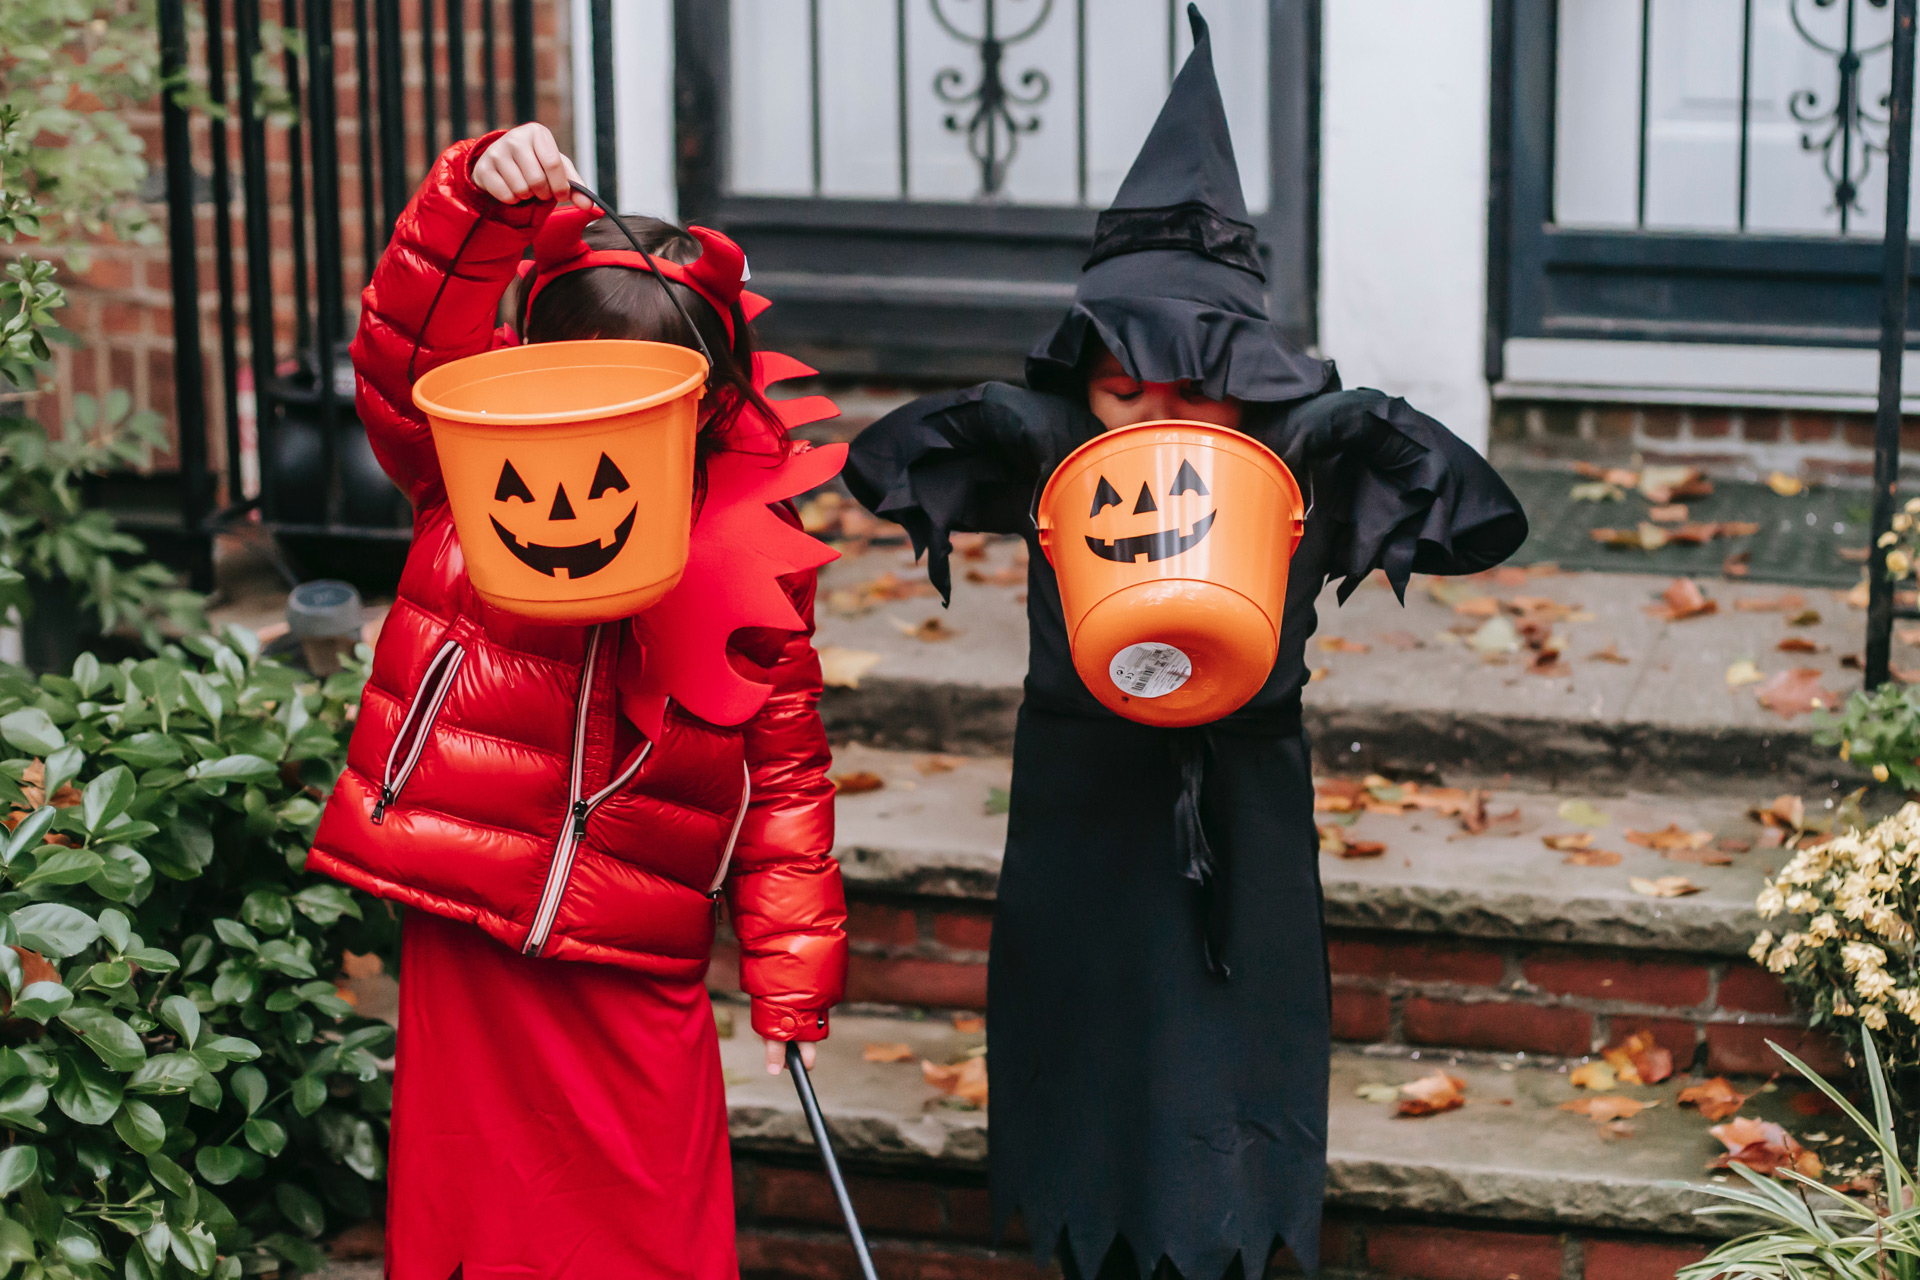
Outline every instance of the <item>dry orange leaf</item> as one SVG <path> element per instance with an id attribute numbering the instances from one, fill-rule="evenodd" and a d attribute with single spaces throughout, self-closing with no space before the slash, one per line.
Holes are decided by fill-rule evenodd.
<path id="1" fill-rule="evenodd" d="M 1777 1174 L 1781 1169 L 1792 1169 L 1810 1178 L 1820 1176 L 1822 1165 L 1817 1155 L 1805 1149 L 1781 1126 L 1775 1123 L 1741 1117 L 1713 1127 L 1709 1130 L 1728 1150 L 1710 1163 L 1709 1168 L 1725 1168 L 1737 1163 L 1763 1175 Z"/>
<path id="2" fill-rule="evenodd" d="M 1805 825 L 1805 804 L 1801 797 L 1793 794 L 1781 794 L 1768 807 L 1749 810 L 1749 815 L 1753 820 L 1773 829 L 1791 832 L 1800 830 Z"/>
<path id="3" fill-rule="evenodd" d="M 1321 851 L 1345 859 L 1356 859 L 1378 857 L 1386 852 L 1386 844 L 1375 841 L 1352 841 L 1347 839 L 1344 829 L 1334 824 L 1323 824 L 1318 827 Z"/>
<path id="4" fill-rule="evenodd" d="M 1620 865 L 1623 856 L 1616 852 L 1600 849 L 1585 849 L 1572 852 L 1562 861 L 1566 865 L 1597 867 L 1610 867 Z"/>
<path id="5" fill-rule="evenodd" d="M 1687 521 L 1689 514 L 1689 509 L 1685 504 L 1673 503 L 1669 504 L 1654 506 L 1649 509 L 1646 517 L 1652 522 L 1664 524 L 1675 524 Z"/>
<path id="6" fill-rule="evenodd" d="M 1542 837 L 1542 842 L 1548 849 L 1564 852 L 1580 851 L 1591 848 L 1595 835 L 1591 832 L 1579 832 L 1548 835 Z"/>
<path id="7" fill-rule="evenodd" d="M 1714 613 L 1719 608 L 1716 602 L 1705 597 L 1697 583 L 1687 577 L 1673 580 L 1662 595 L 1662 606 L 1649 611 L 1670 621 L 1678 621 Z"/>
<path id="8" fill-rule="evenodd" d="M 1464 1094 L 1467 1086 L 1464 1081 L 1445 1072 L 1437 1070 L 1427 1076 L 1402 1086 L 1396 1112 L 1398 1116 L 1417 1117 L 1441 1113 L 1462 1107 L 1465 1102 Z"/>
<path id="9" fill-rule="evenodd" d="M 881 654 L 836 646 L 825 646 L 817 650 L 821 664 L 823 683 L 830 687 L 858 688 L 861 677 L 883 659 Z"/>
<path id="10" fill-rule="evenodd" d="M 917 1056 L 907 1043 L 868 1043 L 863 1046 L 862 1057 L 864 1061 L 875 1063 L 897 1063 L 914 1061 Z"/>
<path id="11" fill-rule="evenodd" d="M 947 625 L 943 619 L 934 615 L 916 625 L 897 618 L 890 619 L 902 635 L 927 642 L 946 641 L 959 633 Z"/>
<path id="12" fill-rule="evenodd" d="M 955 1014 L 952 1019 L 952 1024 L 956 1032 L 963 1034 L 977 1034 L 985 1031 L 986 1023 L 984 1017 L 979 1015 Z"/>
<path id="13" fill-rule="evenodd" d="M 1673 1066 L 1670 1052 L 1658 1045 L 1649 1033 L 1638 1031 L 1619 1044 L 1603 1051 L 1603 1057 L 1621 1083 L 1650 1085 L 1659 1083 L 1672 1076 Z"/>
<path id="14" fill-rule="evenodd" d="M 1666 828 L 1655 832 L 1645 832 L 1628 829 L 1624 834 L 1628 842 L 1647 848 L 1665 852 L 1674 850 L 1703 848 L 1712 841 L 1712 833 L 1703 830 L 1685 831 L 1675 823 L 1670 823 Z"/>
<path id="15" fill-rule="evenodd" d="M 1358 780 L 1342 778 L 1319 778 L 1314 781 L 1315 793 L 1315 806 L 1316 811 L 1341 812 L 1351 812 L 1364 808 L 1368 789 Z"/>
<path id="16" fill-rule="evenodd" d="M 1605 1060 L 1585 1063 L 1573 1069 L 1569 1076 L 1569 1081 L 1574 1087 L 1600 1091 L 1610 1090 L 1615 1087 L 1616 1077 L 1613 1069 Z"/>
<path id="17" fill-rule="evenodd" d="M 1836 707 L 1840 702 L 1839 696 L 1821 687 L 1823 673 L 1816 668 L 1798 667 L 1774 675 L 1756 690 L 1756 696 L 1761 705 L 1781 716 L 1789 719 L 1817 708 Z"/>
<path id="18" fill-rule="evenodd" d="M 942 754 L 931 754 L 917 761 L 915 767 L 921 774 L 930 776 L 949 772 L 958 768 L 964 762 L 957 758 Z"/>
<path id="19" fill-rule="evenodd" d="M 1702 892 L 1704 887 L 1693 882 L 1682 875 L 1653 878 L 1630 877 L 1629 885 L 1633 892 L 1646 896 L 1658 898 L 1676 898 Z"/>
<path id="20" fill-rule="evenodd" d="M 856 771 L 830 775 L 836 794 L 857 794 L 879 790 L 885 786 L 885 781 L 880 775 L 867 771 Z"/>
<path id="21" fill-rule="evenodd" d="M 1681 1089 L 1677 1101 L 1680 1106 L 1697 1108 L 1703 1117 L 1711 1121 L 1720 1121 L 1736 1113 L 1749 1096 L 1737 1093 L 1725 1077 L 1715 1077 L 1698 1084 Z"/>
<path id="22" fill-rule="evenodd" d="M 1657 1101 L 1644 1101 L 1616 1094 L 1574 1099 L 1561 1104 L 1559 1109 L 1585 1115 L 1600 1123 L 1632 1118 L 1643 1110 L 1658 1105 Z"/>
<path id="23" fill-rule="evenodd" d="M 1347 653 L 1364 654 L 1370 652 L 1371 646 L 1362 642 L 1353 641 L 1341 636 L 1320 636 L 1316 642 L 1321 652 L 1334 653 Z"/>
<path id="24" fill-rule="evenodd" d="M 1790 636 L 1780 640 L 1777 644 L 1776 649 L 1782 652 L 1811 654 L 1823 651 L 1825 647 L 1803 637 L 1795 636 Z"/>
<path id="25" fill-rule="evenodd" d="M 923 1077 L 927 1084 L 947 1094 L 984 1109 L 988 1098 L 987 1064 L 984 1055 L 967 1059 L 956 1065 L 942 1066 L 926 1060 L 922 1061 Z"/>
<path id="26" fill-rule="evenodd" d="M 1632 660 L 1619 653 L 1615 645 L 1609 645 L 1588 655 L 1588 661 L 1601 661 L 1623 665 L 1629 664 Z"/>
<path id="27" fill-rule="evenodd" d="M 970 567 L 965 574 L 966 580 L 973 583 L 1000 586 L 1022 586 L 1027 580 L 1027 571 L 1023 568 L 1015 566 L 986 571 Z"/>
<path id="28" fill-rule="evenodd" d="M 1773 596 L 1743 598 L 1735 602 L 1734 609 L 1744 612 L 1797 612 L 1805 607 L 1805 597 L 1797 592 L 1787 592 Z"/>

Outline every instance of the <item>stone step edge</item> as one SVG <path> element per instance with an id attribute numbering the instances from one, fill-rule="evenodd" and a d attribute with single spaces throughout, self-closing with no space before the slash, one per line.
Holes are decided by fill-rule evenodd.
<path id="1" fill-rule="evenodd" d="M 1336 1120 L 1328 1151 L 1327 1200 L 1328 1208 L 1506 1223 L 1694 1237 L 1729 1237 L 1753 1226 L 1737 1219 L 1698 1216 L 1695 1211 L 1716 1202 L 1676 1179 L 1598 1173 L 1577 1163 L 1559 1171 L 1390 1158 L 1375 1152 L 1344 1149 Z M 986 1119 L 978 1113 L 910 1113 L 873 1106 L 850 1107 L 822 1101 L 836 1156 L 847 1166 L 872 1170 L 918 1168 L 984 1173 L 987 1160 Z M 753 1102 L 729 1100 L 729 1132 L 736 1149 L 791 1159 L 818 1159 L 805 1118 L 783 1076 L 777 1086 L 786 1093 L 778 1102 L 769 1102 L 761 1089 Z M 1495 1125 L 1475 1137 L 1472 1130 L 1497 1109 L 1486 1106 L 1477 1117 L 1471 1108 L 1427 1120 L 1394 1121 L 1408 1126 L 1447 1123 L 1450 1150 L 1478 1154 L 1505 1140 Z M 1361 1055 L 1336 1050 L 1336 1092 L 1341 1088 L 1340 1065 L 1363 1061 Z M 879 1020 L 845 1019 L 839 1035 Z M 1335 1106 L 1384 1106 L 1345 1101 L 1336 1095 Z"/>
<path id="2" fill-rule="evenodd" d="M 1393 886 L 1340 878 L 1337 867 L 1323 867 L 1324 919 L 1327 927 L 1734 957 L 1744 957 L 1764 922 L 1750 906 L 1679 899 L 1634 899 L 1576 896 L 1520 891 L 1497 893 L 1417 883 Z M 874 842 L 848 841 L 835 848 L 848 889 L 861 896 L 989 902 L 996 896 L 999 860 L 976 851 L 901 850 Z"/>
<path id="3" fill-rule="evenodd" d="M 1434 772 L 1485 777 L 1509 775 L 1551 782 L 1577 776 L 1589 787 L 1676 791 L 1718 784 L 1734 774 L 1803 789 L 1862 785 L 1866 778 L 1812 740 L 1811 731 L 1784 722 L 1779 728 L 1729 725 L 1706 729 L 1641 721 L 1577 721 L 1486 712 L 1468 715 L 1408 711 L 1391 705 L 1307 706 L 1304 723 L 1324 759 L 1338 753 L 1344 771 L 1362 769 L 1412 777 Z M 832 688 L 822 698 L 821 709 L 831 739 L 883 747 L 930 751 L 1004 753 L 1010 750 L 1022 691 L 1018 686 L 985 686 L 867 676 L 858 689 Z"/>

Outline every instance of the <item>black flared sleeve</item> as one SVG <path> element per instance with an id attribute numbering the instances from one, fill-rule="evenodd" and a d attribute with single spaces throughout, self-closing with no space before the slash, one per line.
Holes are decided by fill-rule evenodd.
<path id="1" fill-rule="evenodd" d="M 860 434 L 852 445 L 843 476 L 854 497 L 876 516 L 904 526 L 917 554 L 927 554 L 929 579 L 945 599 L 950 599 L 950 535 L 955 532 L 1022 533 L 1030 526 L 1036 483 L 1076 442 L 1099 429 L 1086 410 L 1058 397 L 989 382 L 968 389 L 925 396 L 886 415 Z"/>
<path id="2" fill-rule="evenodd" d="M 1286 417 L 1276 444 L 1297 471 L 1305 469 L 1329 488 L 1335 515 L 1346 527 L 1329 574 L 1343 579 L 1338 595 L 1342 602 L 1375 569 L 1383 570 L 1401 598 L 1411 573 L 1450 575 L 1477 572 L 1500 563 L 1520 547 L 1529 529 L 1520 502 L 1490 464 L 1444 426 L 1401 400 L 1371 389 L 1326 394 L 1305 402 Z"/>

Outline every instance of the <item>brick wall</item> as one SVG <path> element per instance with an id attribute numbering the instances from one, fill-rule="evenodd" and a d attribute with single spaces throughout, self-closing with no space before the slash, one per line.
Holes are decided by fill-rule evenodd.
<path id="1" fill-rule="evenodd" d="M 1712 1246 L 1703 1240 L 1594 1233 L 1495 1230 L 1337 1213 L 1330 1214 L 1323 1229 L 1320 1265 L 1346 1274 L 1415 1280 L 1669 1280 L 1678 1268 L 1701 1258 Z M 984 1177 L 958 1173 L 946 1176 L 876 1170 L 849 1175 L 849 1192 L 866 1231 L 879 1275 L 890 1280 L 1035 1280 L 1060 1274 L 1057 1266 L 1037 1267 L 1017 1221 L 998 1250 L 994 1247 Z M 742 1280 L 837 1280 L 858 1273 L 830 1187 L 816 1168 L 769 1162 L 736 1151 L 734 1173 Z M 1302 1269 L 1284 1249 L 1267 1268 L 1270 1275 L 1297 1275 Z"/>
<path id="2" fill-rule="evenodd" d="M 71 417 L 73 395 L 119 388 L 129 391 L 136 407 L 158 410 L 174 430 L 171 285 L 165 245 L 137 246 L 105 241 L 93 249 L 87 270 L 61 272 L 70 302 L 60 321 L 79 338 L 79 349 L 57 348 L 55 366 L 32 407 L 51 430 Z M 344 284 L 350 328 L 367 268 L 360 215 L 359 119 L 352 0 L 329 0 L 333 4 Z M 212 146 L 205 117 L 195 115 L 192 130 L 196 190 L 203 198 L 196 206 L 201 335 L 207 391 L 209 455 L 216 470 L 224 468 L 225 452 L 211 175 Z M 272 268 L 278 350 L 289 356 L 295 327 L 288 133 L 270 122 L 266 130 L 269 200 L 274 250 Z M 541 2 L 535 5 L 536 112 L 567 142 L 572 128 L 564 5 Z M 423 175 L 426 162 L 417 5 L 402 6 L 409 174 Z M 229 126 L 227 139 L 233 178 L 234 277 L 239 325 L 239 364 L 248 364 L 245 252 L 238 127 Z M 480 0 L 465 0 L 470 128 L 484 128 L 480 50 Z M 159 100 L 125 116 L 143 143 L 153 171 L 146 190 L 156 196 L 164 191 Z M 511 112 L 511 34 L 506 6 L 498 5 L 497 48 L 503 124 Z M 444 8 L 436 8 L 435 49 L 443 67 L 446 47 Z M 204 32 L 197 26 L 192 34 L 191 66 L 204 69 Z M 438 144 L 448 143 L 445 86 L 439 90 Z M 148 214 L 164 231 L 165 203 L 152 203 Z M 172 469 L 174 459 L 162 458 L 159 469 Z"/>
<path id="3" fill-rule="evenodd" d="M 1669 462 L 1700 466 L 1714 473 L 1741 478 L 1762 477 L 1777 470 L 1811 479 L 1864 485 L 1872 476 L 1873 416 L 1869 413 L 1842 413 L 1796 410 L 1530 402 L 1504 402 L 1496 406 L 1491 445 L 1496 462 L 1585 460 L 1603 463 L 1625 463 L 1637 454 L 1649 462 Z M 1907 417 L 1902 423 L 1902 467 L 1909 476 L 1920 475 L 1920 417 Z"/>
<path id="4" fill-rule="evenodd" d="M 1639 1031 L 1651 1032 L 1683 1072 L 1691 1066 L 1713 1073 L 1768 1074 L 1789 1069 L 1765 1045 L 1771 1038 L 1828 1074 L 1844 1069 L 1837 1044 L 1805 1030 L 1779 980 L 1747 960 L 1336 930 L 1328 938 L 1333 981 L 1333 1032 L 1338 1041 L 1417 1048 L 1451 1048 L 1552 1057 L 1583 1057 Z M 849 903 L 849 1002 L 940 1009 L 984 1009 L 992 905 L 941 899 L 856 899 Z M 731 952 L 723 942 L 710 982 L 719 990 L 738 990 Z"/>

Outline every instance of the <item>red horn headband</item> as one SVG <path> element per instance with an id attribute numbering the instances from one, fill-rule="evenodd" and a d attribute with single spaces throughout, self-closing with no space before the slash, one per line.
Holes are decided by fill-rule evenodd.
<path id="1" fill-rule="evenodd" d="M 600 250 L 588 247 L 581 236 L 586 226 L 605 214 L 598 206 L 587 211 L 570 205 L 553 212 L 534 241 L 532 261 L 523 261 L 518 268 L 521 277 L 533 275 L 522 316 L 529 316 L 535 299 L 554 280 L 573 271 L 604 266 L 649 271 L 648 260 L 632 249 Z M 744 251 L 726 235 L 696 225 L 686 229 L 702 246 L 701 256 L 691 264 L 676 264 L 655 253 L 651 267 L 666 279 L 685 285 L 707 302 L 720 317 L 731 344 L 735 339 L 733 309 L 741 304 L 748 271 Z M 758 302 L 753 294 L 745 294 L 746 299 Z"/>

